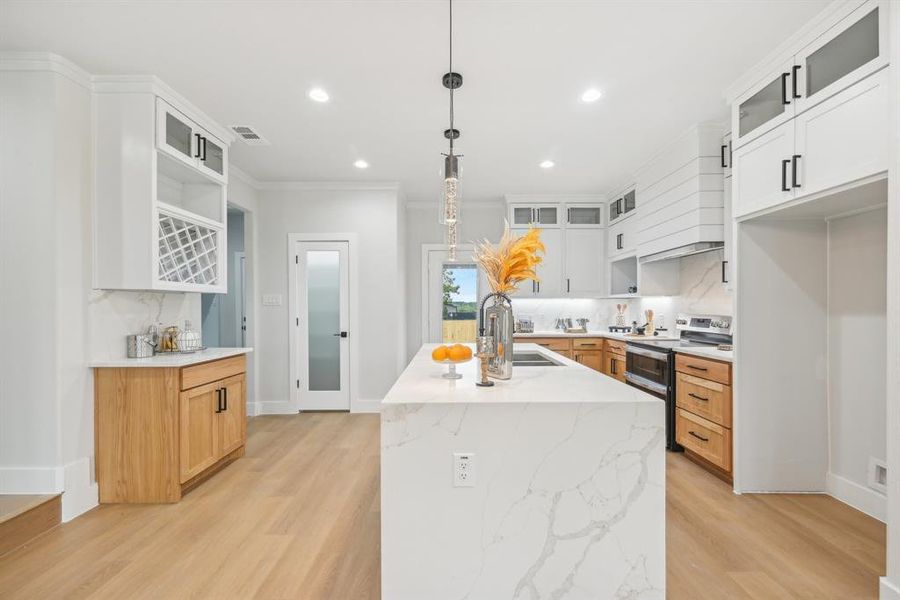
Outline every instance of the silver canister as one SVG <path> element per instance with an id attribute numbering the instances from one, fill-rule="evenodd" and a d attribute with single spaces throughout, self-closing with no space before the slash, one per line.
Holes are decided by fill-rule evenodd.
<path id="1" fill-rule="evenodd" d="M 482 326 L 484 330 L 483 335 L 492 337 L 494 341 L 495 356 L 488 361 L 488 375 L 493 378 L 503 380 L 511 378 L 512 372 L 514 321 L 513 313 L 508 298 L 502 295 L 492 294 L 493 298 L 488 297 L 484 300 L 493 299 L 495 304 L 489 307 L 485 307 L 486 302 L 482 301 Z"/>
<path id="2" fill-rule="evenodd" d="M 148 358 L 154 356 L 155 342 L 152 335 L 145 334 L 127 335 L 127 358 Z"/>

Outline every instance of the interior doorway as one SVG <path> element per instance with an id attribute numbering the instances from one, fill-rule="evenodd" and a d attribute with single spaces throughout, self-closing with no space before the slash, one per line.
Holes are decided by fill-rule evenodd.
<path id="1" fill-rule="evenodd" d="M 225 294 L 201 294 L 201 332 L 203 345 L 207 347 L 246 347 L 247 315 L 247 282 L 245 240 L 246 214 L 240 209 L 229 204 L 227 212 L 227 257 L 226 262 L 228 286 Z"/>

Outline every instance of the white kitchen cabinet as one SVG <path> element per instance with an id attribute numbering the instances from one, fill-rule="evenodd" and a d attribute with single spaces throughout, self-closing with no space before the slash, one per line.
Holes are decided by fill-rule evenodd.
<path id="1" fill-rule="evenodd" d="M 541 263 L 536 269 L 540 282 L 530 282 L 522 284 L 515 296 L 520 297 L 535 297 L 556 298 L 565 296 L 564 277 L 565 245 L 563 239 L 563 231 L 559 229 L 542 229 L 541 234 L 541 240 L 546 250 Z M 511 233 L 516 237 L 527 234 L 528 228 L 511 228 Z"/>
<path id="2" fill-rule="evenodd" d="M 567 229 L 588 228 L 593 229 L 602 228 L 604 224 L 604 213 L 605 205 L 601 203 L 570 203 L 565 205 L 566 215 L 566 221 L 565 225 Z"/>
<path id="3" fill-rule="evenodd" d="M 605 265 L 604 254 L 604 231 L 595 229 L 570 229 L 565 232 L 565 291 L 568 296 L 601 295 L 604 289 L 604 269 Z"/>
<path id="4" fill-rule="evenodd" d="M 154 77 L 101 77 L 95 82 L 93 151 L 95 189 L 93 215 L 94 257 L 93 286 L 97 289 L 149 290 L 224 293 L 227 289 L 226 239 L 227 143 L 220 140 L 232 138 L 228 131 L 205 118 L 201 112 Z"/>
<path id="5" fill-rule="evenodd" d="M 508 208 L 509 213 L 508 216 L 511 227 L 531 226 L 532 225 L 544 228 L 556 228 L 560 227 L 560 214 L 562 207 L 558 204 L 517 204 L 510 204 Z"/>
<path id="6" fill-rule="evenodd" d="M 792 184 L 797 198 L 888 171 L 888 71 L 882 70 L 799 115 L 794 121 L 795 149 L 792 157 Z"/>
<path id="7" fill-rule="evenodd" d="M 782 64 L 778 70 L 767 75 L 758 83 L 735 100 L 732 111 L 732 125 L 733 147 L 738 148 L 763 134 L 793 118 L 795 113 L 791 98 L 790 79 L 793 66 L 793 57 Z"/>
<path id="8" fill-rule="evenodd" d="M 614 224 L 609 227 L 607 237 L 607 256 L 611 258 L 635 252 L 637 245 L 637 235 L 638 219 L 625 219 Z"/>
<path id="9" fill-rule="evenodd" d="M 609 224 L 611 224 L 620 219 L 622 219 L 633 214 L 637 207 L 636 192 L 635 188 L 632 186 L 621 194 L 617 194 L 615 198 L 608 203 Z"/>
<path id="10" fill-rule="evenodd" d="M 222 183 L 227 183 L 227 145 L 176 109 L 161 98 L 157 98 L 157 136 L 156 145 L 160 151 L 173 158 Z"/>
<path id="11" fill-rule="evenodd" d="M 792 157 L 794 153 L 794 121 L 787 121 L 777 128 L 734 150 L 733 159 L 732 191 L 733 213 L 736 218 L 794 199 L 794 190 L 790 181 Z"/>
<path id="12" fill-rule="evenodd" d="M 723 234 L 724 240 L 723 255 L 723 259 L 721 267 L 721 275 L 722 281 L 726 286 L 727 291 L 733 290 L 734 286 L 732 273 L 734 272 L 734 247 L 733 230 L 734 226 L 732 200 L 732 189 L 733 177 L 729 176 L 724 176 L 724 183 L 723 198 L 724 202 L 723 211 Z"/>
<path id="13" fill-rule="evenodd" d="M 728 179 L 732 174 L 732 136 L 730 132 L 723 137 L 720 149 L 720 164 L 723 170 L 723 176 Z"/>

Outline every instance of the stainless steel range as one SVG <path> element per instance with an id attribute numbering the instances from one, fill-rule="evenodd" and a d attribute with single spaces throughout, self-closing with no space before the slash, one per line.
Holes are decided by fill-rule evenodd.
<path id="1" fill-rule="evenodd" d="M 675 451 L 683 450 L 676 442 L 674 428 L 675 414 L 675 373 L 674 362 L 675 348 L 692 347 L 713 347 L 724 344 L 732 345 L 732 317 L 719 315 L 701 315 L 679 314 L 676 320 L 676 329 L 679 333 L 679 340 L 628 340 L 626 350 L 626 383 L 666 401 L 667 449 Z"/>

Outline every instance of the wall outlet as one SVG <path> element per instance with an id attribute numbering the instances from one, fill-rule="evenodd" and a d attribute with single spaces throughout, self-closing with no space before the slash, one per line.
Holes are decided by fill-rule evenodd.
<path id="1" fill-rule="evenodd" d="M 475 469 L 475 453 L 453 453 L 453 482 L 454 487 L 474 487 L 476 474 Z"/>
<path id="2" fill-rule="evenodd" d="M 262 304 L 265 306 L 282 306 L 282 295 L 274 294 L 270 295 L 262 295 Z"/>
<path id="3" fill-rule="evenodd" d="M 867 483 L 869 487 L 885 494 L 887 493 L 887 466 L 885 461 L 872 457 L 869 458 Z"/>

